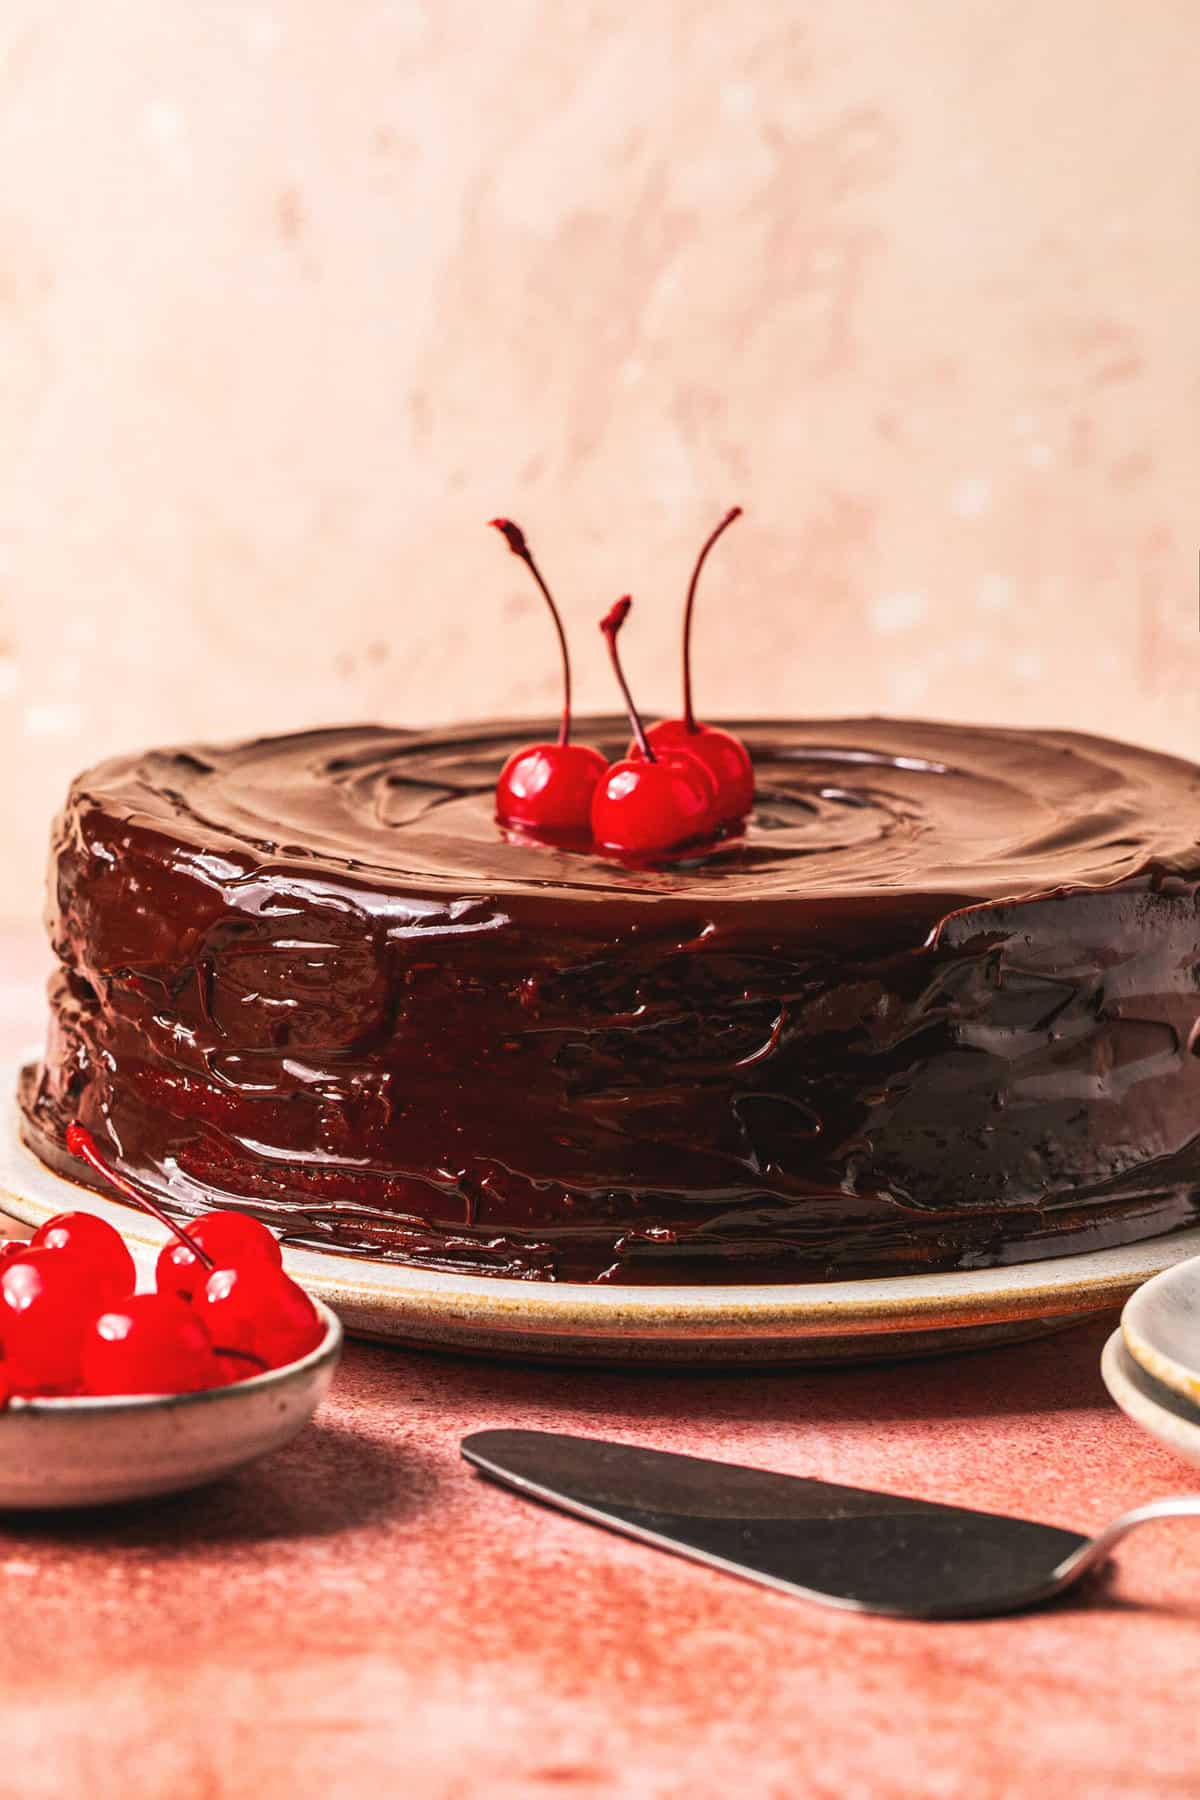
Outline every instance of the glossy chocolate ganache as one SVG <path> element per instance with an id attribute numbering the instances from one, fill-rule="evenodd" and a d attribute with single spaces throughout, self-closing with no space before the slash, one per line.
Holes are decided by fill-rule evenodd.
<path id="1" fill-rule="evenodd" d="M 496 771 L 530 728 L 482 724 L 437 734 L 357 727 L 115 759 L 78 778 L 54 833 L 48 921 L 57 958 L 46 1060 L 23 1075 L 25 1137 L 46 1163 L 79 1179 L 63 1135 L 73 1117 L 181 1215 L 229 1203 L 266 1218 L 292 1241 L 449 1269 L 533 1279 L 732 1282 L 971 1267 L 1129 1242 L 1180 1228 L 1200 1211 L 1200 769 L 1162 755 L 1072 734 L 862 720 L 748 724 L 759 792 L 745 834 L 652 868 L 507 837 L 492 817 Z M 585 720 L 580 729 L 611 756 L 627 741 L 620 722 Z"/>

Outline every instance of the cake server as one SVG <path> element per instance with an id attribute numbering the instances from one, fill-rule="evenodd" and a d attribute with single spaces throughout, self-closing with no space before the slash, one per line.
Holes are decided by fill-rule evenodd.
<path id="1" fill-rule="evenodd" d="M 519 1429 L 474 1432 L 462 1441 L 462 1455 L 482 1474 L 529 1497 L 652 1545 L 783 1591 L 841 1608 L 915 1619 L 983 1617 L 1022 1610 L 1052 1599 L 1106 1563 L 1116 1543 L 1135 1527 L 1151 1520 L 1200 1514 L 1200 1494 L 1166 1498 L 1125 1513 L 1094 1537 L 1031 1521 L 597 1439 Z"/>

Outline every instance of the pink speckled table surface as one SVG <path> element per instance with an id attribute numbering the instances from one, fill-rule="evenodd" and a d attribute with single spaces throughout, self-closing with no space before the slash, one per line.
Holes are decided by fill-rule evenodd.
<path id="1" fill-rule="evenodd" d="M 757 1589 L 539 1509 L 473 1478 L 457 1454 L 461 1435 L 483 1425 L 515 1423 L 588 1432 L 1036 1516 L 1087 1530 L 1134 1502 L 1189 1488 L 1188 1470 L 1138 1433 L 1107 1401 L 1096 1367 L 1106 1327 L 1090 1326 L 1040 1343 L 929 1363 L 755 1375 L 570 1372 L 351 1346 L 329 1402 L 292 1447 L 205 1493 L 70 1521 L 28 1518 L 0 1521 L 0 1567 L 7 1627 L 0 1636 L 0 1795 L 139 1797 L 476 1796 L 859 1796 L 1156 1795 L 1200 1792 L 1194 1675 L 1200 1651 L 1200 1532 L 1178 1524 L 1130 1540 L 1112 1585 L 1072 1607 L 987 1624 L 909 1625 L 838 1614 Z M 38 1018 L 37 957 L 16 938 L 0 942 L 0 1049 L 12 1053 Z"/>

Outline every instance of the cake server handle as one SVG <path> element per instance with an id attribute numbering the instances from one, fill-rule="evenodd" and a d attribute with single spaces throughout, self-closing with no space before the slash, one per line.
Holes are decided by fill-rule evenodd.
<path id="1" fill-rule="evenodd" d="M 1051 1577 L 1054 1592 L 1060 1592 L 1108 1559 L 1116 1545 L 1141 1525 L 1168 1519 L 1188 1517 L 1200 1518 L 1200 1494 L 1189 1494 L 1164 1498 L 1141 1505 L 1119 1516 L 1077 1550 L 1063 1560 Z"/>

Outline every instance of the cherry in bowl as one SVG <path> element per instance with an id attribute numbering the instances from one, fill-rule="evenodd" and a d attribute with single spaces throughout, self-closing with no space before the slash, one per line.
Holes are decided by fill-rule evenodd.
<path id="1" fill-rule="evenodd" d="M 284 1444 L 303 1427 L 326 1393 L 341 1353 L 342 1329 L 336 1315 L 293 1283 L 282 1271 L 278 1244 L 264 1225 L 234 1213 L 214 1213 L 187 1230 L 168 1219 L 156 1202 L 108 1162 L 87 1132 L 75 1125 L 69 1134 L 70 1147 L 121 1192 L 168 1225 L 187 1254 L 160 1262 L 174 1288 L 133 1294 L 109 1237 L 124 1242 L 108 1223 L 86 1213 L 62 1215 L 39 1230 L 39 1242 L 0 1249 L 0 1509 L 94 1505 L 182 1490 L 221 1476 Z M 206 1294 L 220 1277 L 240 1291 L 244 1302 L 237 1343 L 222 1344 Z M 228 1266 L 214 1269 L 214 1251 Z"/>
<path id="2" fill-rule="evenodd" d="M 287 1445 L 306 1426 L 327 1394 L 342 1351 L 342 1328 L 336 1316 L 320 1302 L 314 1303 L 324 1332 L 319 1347 L 303 1359 L 219 1386 L 168 1394 L 97 1394 L 74 1397 L 11 1398 L 0 1410 L 0 1510 L 92 1507 L 180 1492 L 220 1479 Z M 0 1389 L 4 1382 L 4 1363 L 0 1361 Z"/>
<path id="3" fill-rule="evenodd" d="M 201 1295 L 213 1270 L 261 1263 L 279 1271 L 283 1258 L 275 1235 L 261 1222 L 248 1215 L 229 1210 L 213 1210 L 188 1223 L 186 1239 L 178 1236 L 163 1246 L 156 1263 L 156 1284 L 158 1291 L 191 1302 Z"/>

